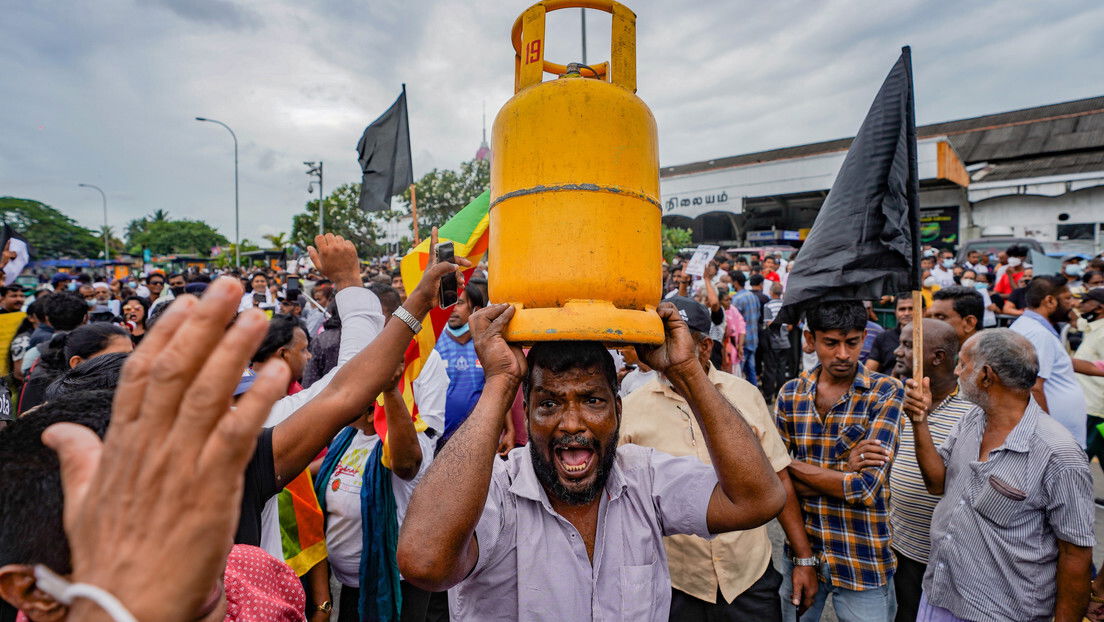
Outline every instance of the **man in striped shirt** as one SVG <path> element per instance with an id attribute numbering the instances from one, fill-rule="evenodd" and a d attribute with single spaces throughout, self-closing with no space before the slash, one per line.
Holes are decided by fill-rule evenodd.
<path id="1" fill-rule="evenodd" d="M 913 425 L 902 422 L 899 448 L 889 475 L 890 501 L 890 521 L 892 529 L 892 546 L 897 562 L 894 585 L 898 606 L 895 622 L 912 622 L 916 619 L 930 547 L 930 526 L 933 512 L 940 498 L 927 491 L 916 457 Z M 961 418 L 976 406 L 960 397 L 955 372 L 960 344 L 955 329 L 949 323 L 935 319 L 923 319 L 923 377 L 930 383 L 932 409 L 928 412 L 914 414 L 925 417 L 934 443 L 942 443 Z M 849 464 L 853 472 L 890 461 L 889 453 L 876 441 L 864 440 L 852 450 Z M 893 372 L 897 378 L 911 378 L 913 374 L 913 343 L 912 324 L 902 326 Z"/>
<path id="2" fill-rule="evenodd" d="M 1080 445 L 1056 419 L 1047 415 L 1031 397 L 1039 369 L 1032 343 L 1009 329 L 991 329 L 969 338 L 962 349 L 957 370 L 962 397 L 979 406 L 967 413 L 937 449 L 924 413 L 930 409 L 931 384 L 908 380 L 910 390 L 905 409 L 913 424 L 918 462 L 928 491 L 943 497 L 935 509 L 931 527 L 931 550 L 917 619 L 921 622 L 1012 620 L 1019 622 L 1080 622 L 1089 601 L 1089 570 L 1094 537 L 1093 486 L 1087 458 Z"/>

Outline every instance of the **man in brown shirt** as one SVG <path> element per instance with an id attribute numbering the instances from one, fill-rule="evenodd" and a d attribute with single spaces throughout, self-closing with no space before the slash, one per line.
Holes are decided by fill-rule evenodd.
<path id="1" fill-rule="evenodd" d="M 797 603 L 781 603 L 778 589 L 783 579 L 771 562 L 772 549 L 765 525 L 754 529 L 725 533 L 708 540 L 690 535 L 669 536 L 664 539 L 672 582 L 671 620 L 734 620 L 781 621 L 782 607 L 798 607 L 801 612 L 811 605 L 817 591 L 816 565 L 796 566 L 793 578 L 793 593 Z M 759 390 L 746 381 L 716 369 L 710 363 L 709 313 L 703 305 L 684 296 L 668 299 L 675 304 L 699 343 L 699 359 L 710 380 L 725 398 L 737 407 L 756 435 L 773 469 L 778 475 L 787 491 L 786 506 L 779 519 L 796 554 L 812 559 L 812 550 L 805 533 L 797 499 L 787 473 L 791 459 Z M 686 402 L 661 375 L 624 398 L 620 443 L 646 446 L 676 456 L 692 455 L 710 465 L 709 450 Z"/>

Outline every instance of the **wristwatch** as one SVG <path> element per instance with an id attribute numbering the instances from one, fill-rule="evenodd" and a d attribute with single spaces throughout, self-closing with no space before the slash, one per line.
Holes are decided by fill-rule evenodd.
<path id="1" fill-rule="evenodd" d="M 791 558 L 791 562 L 794 566 L 799 567 L 813 567 L 817 566 L 819 562 L 817 556 L 803 558 L 795 557 Z"/>
<path id="2" fill-rule="evenodd" d="M 422 323 L 412 314 L 403 307 L 399 305 L 392 314 L 392 315 L 404 322 L 412 332 L 416 335 L 422 331 Z"/>
<path id="3" fill-rule="evenodd" d="M 326 613 L 331 613 L 332 609 L 333 609 L 333 605 L 331 601 L 328 600 L 316 606 L 316 611 Z"/>

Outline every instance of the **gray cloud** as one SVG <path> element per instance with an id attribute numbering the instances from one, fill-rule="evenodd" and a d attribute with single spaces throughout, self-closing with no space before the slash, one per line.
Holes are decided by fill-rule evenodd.
<path id="1" fill-rule="evenodd" d="M 437 167 L 454 167 L 474 154 L 479 142 L 482 101 L 490 119 L 513 92 L 513 52 L 508 40 L 509 27 L 528 3 L 433 0 L 310 3 L 276 0 L 258 6 L 226 0 L 106 0 L 67 7 L 27 2 L 7 8 L 0 30 L 0 142 L 0 193 L 42 199 L 94 228 L 100 221 L 99 196 L 75 184 L 96 183 L 108 192 L 111 225 L 121 230 L 127 220 L 157 209 L 204 220 L 233 235 L 232 141 L 224 129 L 192 120 L 200 114 L 231 124 L 240 140 L 242 232 L 248 238 L 290 228 L 290 219 L 309 198 L 302 160 L 325 160 L 327 189 L 358 179 L 355 145 L 365 125 L 383 111 L 407 83 L 416 174 Z M 629 3 L 638 15 L 639 96 L 653 109 L 660 129 L 661 163 L 674 164 L 851 135 L 902 44 L 913 46 L 921 124 L 1101 94 L 1104 6 L 1089 0 L 1055 3 L 793 2 L 678 1 Z M 548 56 L 562 63 L 579 58 L 578 12 L 572 9 L 549 16 Z M 588 13 L 588 61 L 607 58 L 609 18 Z"/>

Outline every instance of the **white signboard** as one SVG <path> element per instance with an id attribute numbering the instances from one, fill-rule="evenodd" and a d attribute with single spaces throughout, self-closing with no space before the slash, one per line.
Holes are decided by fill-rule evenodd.
<path id="1" fill-rule="evenodd" d="M 719 250 L 719 246 L 711 245 L 699 245 L 690 260 L 685 270 L 685 273 L 694 276 L 701 277 L 704 273 L 705 268 L 714 257 Z"/>

